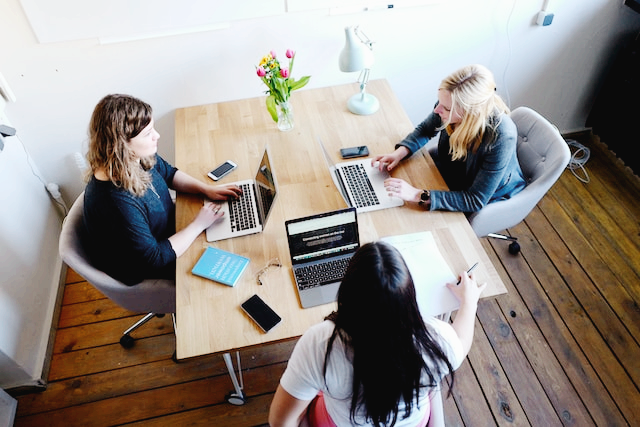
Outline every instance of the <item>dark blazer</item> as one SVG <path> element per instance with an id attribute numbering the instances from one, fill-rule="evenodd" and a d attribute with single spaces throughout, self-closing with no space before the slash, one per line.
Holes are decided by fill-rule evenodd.
<path id="1" fill-rule="evenodd" d="M 495 132 L 488 126 L 482 141 L 476 153 L 468 153 L 466 159 L 453 161 L 449 152 L 449 134 L 444 130 L 438 130 L 442 124 L 439 115 L 432 113 L 403 140 L 395 146 L 406 146 L 412 155 L 439 133 L 437 156 L 434 160 L 450 191 L 431 191 L 431 210 L 438 210 L 460 211 L 468 213 L 478 211 L 487 204 L 495 201 L 508 198 L 522 190 L 526 185 L 516 154 L 517 132 L 515 125 L 508 115 L 502 114 L 490 119 L 493 123 L 498 122 Z"/>

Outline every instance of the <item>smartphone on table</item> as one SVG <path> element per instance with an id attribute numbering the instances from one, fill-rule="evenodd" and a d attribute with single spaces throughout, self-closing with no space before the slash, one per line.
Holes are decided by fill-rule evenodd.
<path id="1" fill-rule="evenodd" d="M 237 167 L 237 164 L 230 160 L 228 160 L 216 167 L 207 174 L 210 178 L 216 181 L 220 179 L 229 173 Z"/>
<path id="2" fill-rule="evenodd" d="M 365 157 L 369 155 L 369 151 L 367 146 L 356 146 L 354 147 L 342 148 L 340 151 L 342 158 L 346 158 Z"/>
<path id="3" fill-rule="evenodd" d="M 282 319 L 256 294 L 241 304 L 241 307 L 250 318 L 255 321 L 258 326 L 266 333 L 282 321 Z"/>

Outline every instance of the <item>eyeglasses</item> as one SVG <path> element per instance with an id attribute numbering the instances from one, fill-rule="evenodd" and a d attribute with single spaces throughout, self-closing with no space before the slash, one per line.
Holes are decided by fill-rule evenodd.
<path id="1" fill-rule="evenodd" d="M 263 285 L 261 278 L 267 271 L 270 267 L 281 267 L 281 264 L 278 258 L 274 258 L 270 260 L 269 260 L 265 266 L 256 273 L 256 278 L 257 282 L 259 285 Z"/>

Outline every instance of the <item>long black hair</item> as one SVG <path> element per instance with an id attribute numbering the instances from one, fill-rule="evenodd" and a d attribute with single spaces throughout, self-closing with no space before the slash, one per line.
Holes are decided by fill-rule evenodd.
<path id="1" fill-rule="evenodd" d="M 397 419 L 399 406 L 402 400 L 407 408 L 406 416 L 410 415 L 414 400 L 418 403 L 423 388 L 436 387 L 443 374 L 451 374 L 453 383 L 453 369 L 444 352 L 427 329 L 418 308 L 413 280 L 401 254 L 392 246 L 384 242 L 376 242 L 363 245 L 352 258 L 338 292 L 338 310 L 327 317 L 335 323 L 334 331 L 328 342 L 324 365 L 325 376 L 331 351 L 336 337 L 353 351 L 353 377 L 350 416 L 352 422 L 356 425 L 357 414 L 363 415 L 376 426 L 385 425 L 394 425 Z M 434 362 L 427 365 L 425 358 Z M 445 365 L 449 372 L 443 372 Z"/>

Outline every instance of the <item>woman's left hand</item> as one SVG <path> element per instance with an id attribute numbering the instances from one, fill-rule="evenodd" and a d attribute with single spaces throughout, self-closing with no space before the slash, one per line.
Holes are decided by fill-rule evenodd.
<path id="1" fill-rule="evenodd" d="M 391 197 L 397 197 L 405 201 L 414 202 L 419 202 L 421 190 L 418 189 L 412 186 L 402 179 L 396 178 L 389 178 L 384 181 L 385 188 Z"/>
<path id="2" fill-rule="evenodd" d="M 237 199 L 242 193 L 241 189 L 237 185 L 227 184 L 229 185 L 208 186 L 203 194 L 211 200 L 218 200 Z"/>

